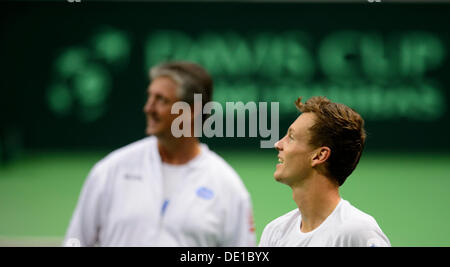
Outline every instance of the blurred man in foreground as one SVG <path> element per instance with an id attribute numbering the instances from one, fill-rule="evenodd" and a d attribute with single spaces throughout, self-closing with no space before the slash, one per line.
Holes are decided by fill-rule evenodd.
<path id="1" fill-rule="evenodd" d="M 252 209 L 250 196 L 240 178 L 226 162 L 195 137 L 185 137 L 175 138 L 171 131 L 171 124 L 178 115 L 171 113 L 172 105 L 178 101 L 184 101 L 190 105 L 194 105 L 194 94 L 202 94 L 202 103 L 208 103 L 212 97 L 213 83 L 209 74 L 199 65 L 186 62 L 169 62 L 153 67 L 150 72 L 151 82 L 148 88 L 148 98 L 144 108 L 147 121 L 146 133 L 151 136 L 126 146 L 113 152 L 94 166 L 85 183 L 65 238 L 65 245 L 99 246 L 254 246 L 256 241 L 252 221 Z M 184 115 L 193 117 L 197 115 L 193 113 Z"/>
<path id="2" fill-rule="evenodd" d="M 345 105 L 331 102 L 324 97 L 313 97 L 303 104 L 300 97 L 296 102 L 296 106 L 302 113 L 290 126 L 286 135 L 274 145 L 279 152 L 279 159 L 274 176 L 276 180 L 291 187 L 293 192 L 293 198 L 298 208 L 276 219 L 267 225 L 263 232 L 259 246 L 390 246 L 390 242 L 379 227 L 374 218 L 351 205 L 348 201 L 341 199 L 339 192 L 339 188 L 353 171 L 359 162 L 364 147 L 365 139 L 364 122 L 361 116 L 353 110 Z"/>

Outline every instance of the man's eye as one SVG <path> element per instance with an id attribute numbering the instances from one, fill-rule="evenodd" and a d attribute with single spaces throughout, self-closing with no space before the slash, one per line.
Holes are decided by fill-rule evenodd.
<path id="1" fill-rule="evenodd" d="M 158 102 L 165 104 L 167 101 L 164 97 L 160 96 L 157 96 L 156 99 Z"/>
<path id="2" fill-rule="evenodd" d="M 294 139 L 292 135 L 287 136 L 292 140 Z"/>

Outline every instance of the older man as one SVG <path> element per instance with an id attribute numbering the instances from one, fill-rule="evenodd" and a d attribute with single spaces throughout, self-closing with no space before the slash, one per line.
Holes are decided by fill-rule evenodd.
<path id="1" fill-rule="evenodd" d="M 186 62 L 171 62 L 161 64 L 152 68 L 150 74 L 152 80 L 148 88 L 148 98 L 144 108 L 147 121 L 146 133 L 150 136 L 113 152 L 94 166 L 90 173 L 84 186 L 65 238 L 65 245 L 103 246 L 255 246 L 255 235 L 252 223 L 252 207 L 249 194 L 240 178 L 226 162 L 195 137 L 183 136 L 175 139 L 171 131 L 171 124 L 178 114 L 171 114 L 172 105 L 179 100 L 194 105 L 194 94 L 202 94 L 203 103 L 207 103 L 212 97 L 213 82 L 209 74 L 197 64 Z M 197 115 L 193 113 L 187 116 L 193 117 Z"/>

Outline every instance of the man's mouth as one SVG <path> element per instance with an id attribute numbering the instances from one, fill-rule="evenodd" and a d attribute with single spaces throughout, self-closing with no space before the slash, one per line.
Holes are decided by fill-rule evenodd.
<path id="1" fill-rule="evenodd" d="M 151 123 L 155 123 L 160 121 L 159 118 L 153 116 L 149 116 L 148 118 L 148 122 Z"/>
<path id="2" fill-rule="evenodd" d="M 278 157 L 278 162 L 279 164 L 283 164 L 284 162 L 284 160 L 282 158 Z"/>

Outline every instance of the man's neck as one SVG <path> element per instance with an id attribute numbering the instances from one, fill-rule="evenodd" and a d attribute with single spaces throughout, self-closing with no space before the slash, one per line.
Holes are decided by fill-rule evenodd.
<path id="1" fill-rule="evenodd" d="M 158 138 L 158 151 L 160 155 L 162 162 L 170 164 L 178 165 L 185 164 L 197 156 L 201 151 L 199 142 L 197 138 L 193 137 L 183 137 L 179 138 L 171 138 L 170 140 L 163 138 Z"/>
<path id="2" fill-rule="evenodd" d="M 293 198 L 299 209 L 302 217 L 301 228 L 300 230 L 305 233 L 313 230 L 320 226 L 330 214 L 334 211 L 340 200 L 339 187 L 331 182 L 327 177 L 317 174 L 315 177 L 311 177 L 302 183 L 297 185 L 292 186 L 293 194 Z"/>

